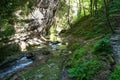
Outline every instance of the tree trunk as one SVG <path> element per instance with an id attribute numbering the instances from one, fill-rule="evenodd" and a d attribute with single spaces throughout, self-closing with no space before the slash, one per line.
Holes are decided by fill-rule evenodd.
<path id="1" fill-rule="evenodd" d="M 110 22 L 108 10 L 106 1 L 104 0 L 103 0 L 104 2 L 105 11 L 107 24 L 109 28 L 110 28 L 113 33 L 114 31 L 112 27 Z"/>
<path id="2" fill-rule="evenodd" d="M 70 0 L 69 0 L 69 4 L 68 13 L 67 19 L 69 20 L 67 20 L 69 25 L 71 25 L 70 20 L 70 7 L 71 9 L 70 4 Z"/>
<path id="3" fill-rule="evenodd" d="M 90 12 L 92 16 L 93 14 L 93 2 L 94 1 L 90 0 Z"/>
<path id="4" fill-rule="evenodd" d="M 79 8 L 78 11 L 77 16 L 81 15 L 82 6 L 81 5 L 81 0 L 79 0 L 78 5 L 79 5 L 78 8 Z"/>
<path id="5" fill-rule="evenodd" d="M 82 4 L 84 4 L 82 6 L 84 14 L 84 17 L 86 15 L 84 3 L 84 1 L 82 0 Z"/>
<path id="6" fill-rule="evenodd" d="M 95 14 L 97 14 L 98 4 L 98 0 L 94 0 L 94 4 L 95 10 Z"/>

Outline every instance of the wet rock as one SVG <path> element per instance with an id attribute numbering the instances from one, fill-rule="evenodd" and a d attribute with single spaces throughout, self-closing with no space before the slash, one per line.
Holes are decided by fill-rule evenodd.
<path id="1" fill-rule="evenodd" d="M 14 76 L 9 80 L 17 80 L 18 76 L 16 75 Z"/>
<path id="2" fill-rule="evenodd" d="M 112 45 L 116 45 L 118 43 L 115 42 L 111 42 Z"/>
<path id="3" fill-rule="evenodd" d="M 45 75 L 42 74 L 37 75 L 38 78 L 40 79 Z"/>
<path id="4" fill-rule="evenodd" d="M 115 30 L 115 34 L 116 33 L 120 34 L 120 30 Z"/>
<path id="5" fill-rule="evenodd" d="M 32 54 L 34 53 L 29 53 L 26 55 L 27 59 L 30 59 L 35 60 L 35 55 Z"/>
<path id="6" fill-rule="evenodd" d="M 112 37 L 111 40 L 113 42 L 115 42 L 119 40 L 119 38 L 117 37 Z"/>

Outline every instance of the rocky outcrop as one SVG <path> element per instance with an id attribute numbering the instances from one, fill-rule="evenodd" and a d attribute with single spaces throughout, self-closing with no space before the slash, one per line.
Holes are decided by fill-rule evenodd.
<path id="1" fill-rule="evenodd" d="M 42 36 L 48 35 L 47 34 L 47 32 L 50 27 L 52 24 L 54 20 L 54 17 L 56 13 L 56 11 L 59 5 L 59 0 L 36 0 L 35 3 L 36 1 L 36 5 L 34 7 L 34 11 L 33 9 L 31 13 L 29 13 L 29 15 L 24 17 L 21 15 L 22 11 L 23 10 L 19 10 L 15 12 L 15 14 L 18 20 L 22 22 L 21 23 L 19 22 L 14 24 L 14 26 L 16 33 L 13 37 L 12 35 L 11 41 L 16 42 L 14 43 L 18 43 L 21 48 L 22 51 L 25 51 L 27 46 L 30 46 L 39 45 L 44 42 L 49 40 L 47 40 L 47 39 Z"/>

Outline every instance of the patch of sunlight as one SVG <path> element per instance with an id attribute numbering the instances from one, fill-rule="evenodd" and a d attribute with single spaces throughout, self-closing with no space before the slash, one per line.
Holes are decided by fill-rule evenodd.
<path id="1" fill-rule="evenodd" d="M 55 40 L 56 42 L 57 38 L 55 34 L 51 34 L 50 37 L 50 41 L 54 42 Z"/>
<path id="2" fill-rule="evenodd" d="M 23 41 L 22 40 L 19 44 L 21 51 L 26 51 L 26 47 L 29 46 Z"/>
<path id="3" fill-rule="evenodd" d="M 72 6 L 72 11 L 74 11 L 70 13 L 75 17 L 76 16 L 77 16 L 79 8 L 78 4 L 78 0 L 73 3 L 72 4 L 71 8 Z"/>
<path id="4" fill-rule="evenodd" d="M 22 12 L 22 10 L 19 10 L 14 13 L 14 15 L 19 19 L 25 19 L 20 15 Z"/>
<path id="5" fill-rule="evenodd" d="M 41 25 L 42 22 L 42 18 L 43 20 L 44 16 L 40 11 L 39 8 L 36 8 L 34 12 L 32 14 L 32 18 L 37 20 Z"/>

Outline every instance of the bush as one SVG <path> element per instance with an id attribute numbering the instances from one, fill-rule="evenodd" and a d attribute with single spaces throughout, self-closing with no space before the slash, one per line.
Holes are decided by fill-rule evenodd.
<path id="1" fill-rule="evenodd" d="M 112 53 L 113 50 L 109 39 L 105 38 L 102 39 L 97 42 L 96 43 L 93 48 L 93 51 L 92 51 L 94 54 L 105 55 L 108 53 Z"/>
<path id="2" fill-rule="evenodd" d="M 71 68 L 67 71 L 69 72 L 69 77 L 72 78 L 76 78 L 78 80 L 92 80 L 92 75 L 94 75 L 100 67 L 100 65 L 98 61 L 96 60 L 92 61 L 87 61 L 79 65 L 81 66 L 77 67 Z"/>
<path id="3" fill-rule="evenodd" d="M 120 66 L 117 66 L 112 74 L 111 73 L 110 80 L 120 80 Z"/>

